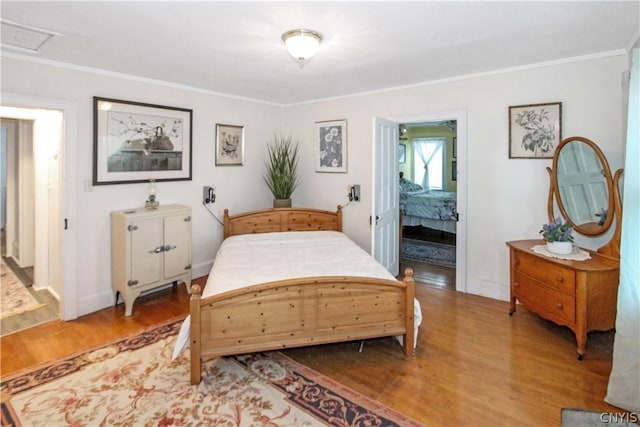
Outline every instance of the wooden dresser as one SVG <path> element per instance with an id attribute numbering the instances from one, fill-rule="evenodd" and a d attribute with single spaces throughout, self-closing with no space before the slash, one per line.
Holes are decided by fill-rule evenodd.
<path id="1" fill-rule="evenodd" d="M 619 261 L 590 251 L 591 259 L 583 261 L 562 260 L 535 253 L 531 249 L 536 245 L 545 245 L 544 240 L 523 240 L 506 242 L 510 249 L 510 316 L 516 311 L 516 300 L 520 302 L 526 309 L 560 325 L 568 326 L 576 335 L 578 359 L 584 358 L 588 332 L 596 330 L 605 331 L 615 327 L 619 278 Z"/>

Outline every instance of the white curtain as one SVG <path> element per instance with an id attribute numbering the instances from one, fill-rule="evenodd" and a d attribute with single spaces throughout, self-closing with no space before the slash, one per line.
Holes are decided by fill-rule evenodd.
<path id="1" fill-rule="evenodd" d="M 632 62 L 629 86 L 629 99 L 625 166 L 623 178 L 624 182 L 620 269 L 620 283 L 618 293 L 616 328 L 613 356 L 613 364 L 605 400 L 614 406 L 636 412 L 640 412 L 640 166 L 640 48 L 635 48 L 632 52 Z"/>
<path id="2" fill-rule="evenodd" d="M 422 162 L 424 166 L 424 175 L 420 184 L 424 189 L 428 190 L 430 189 L 429 176 L 429 164 L 437 153 L 437 152 L 443 148 L 444 144 L 444 139 L 438 138 L 430 138 L 426 139 L 415 139 L 412 141 L 414 148 L 414 152 Z"/>

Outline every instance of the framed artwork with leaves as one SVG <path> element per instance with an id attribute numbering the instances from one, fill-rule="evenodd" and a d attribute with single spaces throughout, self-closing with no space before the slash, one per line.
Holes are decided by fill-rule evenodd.
<path id="1" fill-rule="evenodd" d="M 562 139 L 562 102 L 509 106 L 509 158 L 544 159 L 553 158 L 554 151 Z"/>

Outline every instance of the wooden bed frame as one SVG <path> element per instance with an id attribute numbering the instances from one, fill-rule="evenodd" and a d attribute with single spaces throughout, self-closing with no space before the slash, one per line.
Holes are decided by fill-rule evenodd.
<path id="1" fill-rule="evenodd" d="M 221 356 L 380 337 L 402 335 L 405 355 L 412 355 L 414 351 L 414 307 L 415 285 L 412 269 L 406 269 L 403 281 L 358 277 L 320 277 L 298 278 L 255 285 L 201 299 L 201 287 L 193 284 L 190 305 L 191 326 L 190 330 L 191 384 L 200 384 L 203 361 Z M 289 231 L 330 230 L 342 231 L 342 214 L 339 206 L 336 212 L 311 209 L 281 208 L 256 211 L 230 216 L 224 210 L 224 237 L 241 234 Z"/>

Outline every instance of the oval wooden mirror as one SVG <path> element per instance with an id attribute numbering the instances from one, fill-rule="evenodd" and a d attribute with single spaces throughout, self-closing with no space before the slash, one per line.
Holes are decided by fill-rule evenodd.
<path id="1" fill-rule="evenodd" d="M 551 178 L 548 207 L 548 213 L 550 221 L 554 219 L 553 201 L 555 197 L 558 208 L 565 219 L 574 229 L 578 233 L 588 236 L 598 236 L 604 234 L 611 226 L 615 218 L 616 229 L 610 242 L 597 251 L 601 253 L 619 258 L 619 246 L 621 214 L 621 206 L 618 188 L 618 181 L 622 173 L 622 169 L 617 170 L 615 175 L 611 174 L 610 168 L 605 156 L 597 145 L 587 138 L 574 136 L 564 139 L 555 150 L 552 169 L 547 168 Z"/>

